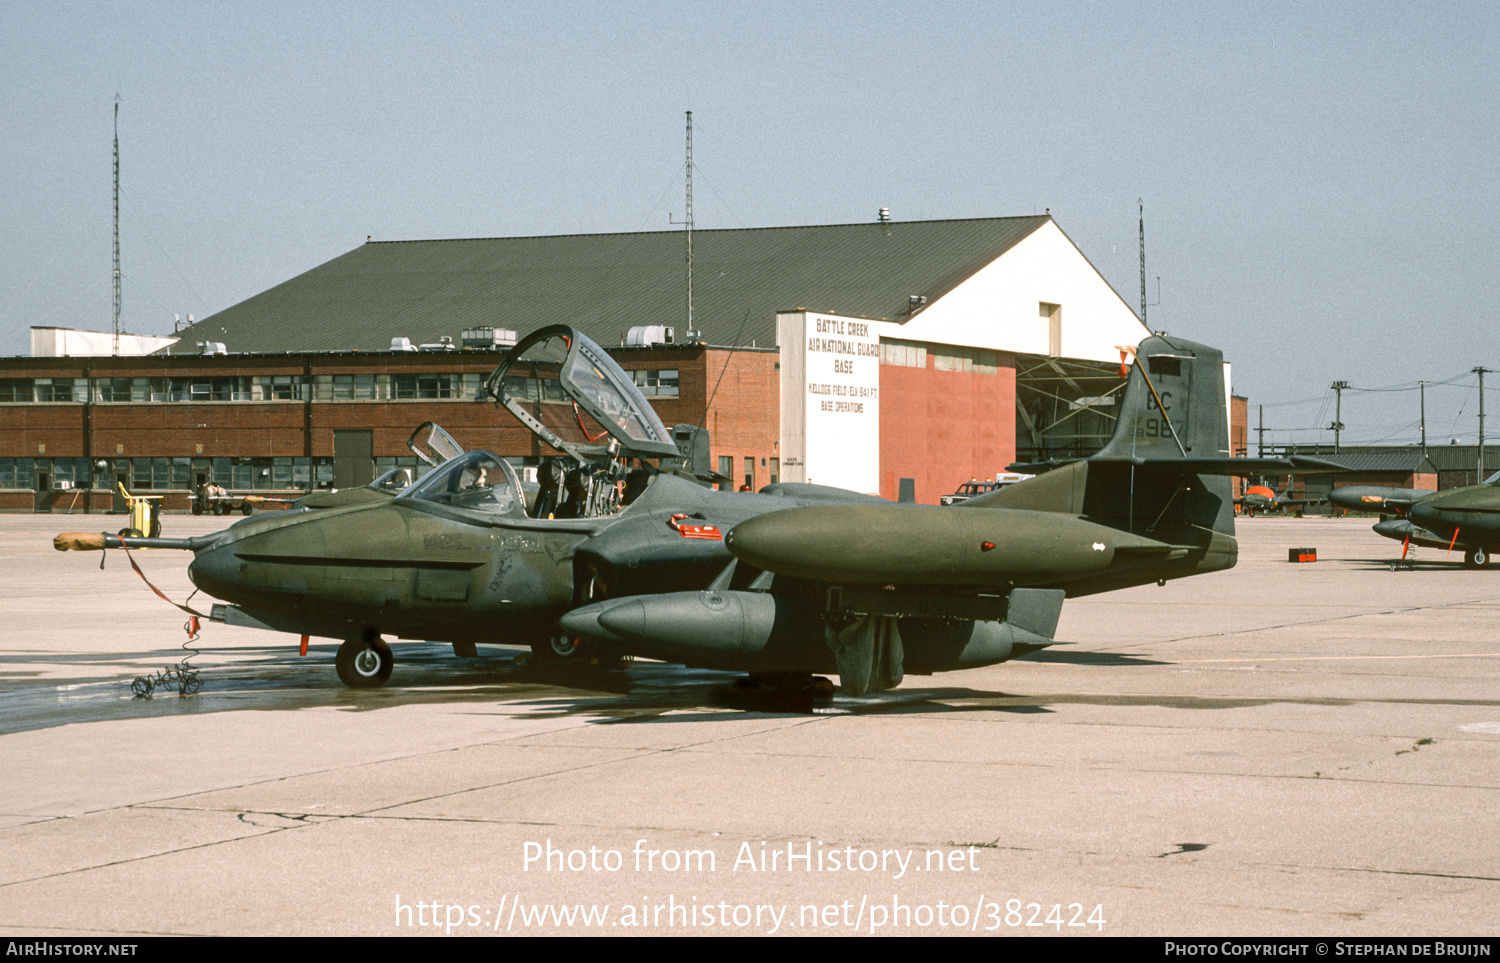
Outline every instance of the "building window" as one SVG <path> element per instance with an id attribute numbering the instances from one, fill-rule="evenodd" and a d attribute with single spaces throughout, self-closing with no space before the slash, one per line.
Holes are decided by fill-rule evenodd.
<path id="1" fill-rule="evenodd" d="M 31 490 L 34 484 L 33 463 L 32 458 L 0 458 L 0 489 L 12 489 Z"/>
<path id="2" fill-rule="evenodd" d="M 407 468 L 414 479 L 420 478 L 433 468 L 416 457 L 404 456 L 398 457 L 382 456 L 374 459 L 375 464 L 374 471 L 376 478 L 394 468 Z"/>
<path id="3" fill-rule="evenodd" d="M 449 399 L 455 397 L 455 385 L 460 376 L 447 374 L 418 374 L 416 375 L 392 375 L 393 397 L 398 400 Z"/>
<path id="4" fill-rule="evenodd" d="M 551 379 L 543 379 L 513 376 L 507 376 L 504 383 L 504 391 L 514 400 L 535 402 L 564 402 L 568 400 L 564 394 L 558 381 Z"/>
<path id="5" fill-rule="evenodd" d="M 96 401 L 103 403 L 119 403 L 131 401 L 134 382 L 138 380 L 144 381 L 146 379 L 118 378 L 102 378 L 94 380 L 94 391 Z"/>
<path id="6" fill-rule="evenodd" d="M 679 369 L 642 369 L 630 372 L 634 382 L 646 397 L 679 397 Z"/>
<path id="7" fill-rule="evenodd" d="M 744 487 L 755 491 L 755 461 L 754 457 L 744 457 Z"/>
<path id="8" fill-rule="evenodd" d="M 80 402 L 86 401 L 87 384 L 83 379 L 61 378 L 40 378 L 32 380 L 33 396 L 25 400 L 43 403 L 72 402 L 76 400 Z"/>
<path id="9" fill-rule="evenodd" d="M 284 400 L 305 400 L 309 389 L 304 376 L 296 375 L 253 376 L 250 380 L 250 400 L 257 401 Z"/>
<path id="10" fill-rule="evenodd" d="M 1061 309 L 1060 305 L 1049 303 L 1039 302 L 1039 317 L 1046 323 L 1048 332 L 1048 352 L 1051 357 L 1062 357 L 1062 328 Z"/>
<path id="11" fill-rule="evenodd" d="M 951 371 L 989 375 L 998 374 L 998 352 L 984 349 L 934 345 L 930 349 L 933 359 L 933 369 L 940 371 Z"/>
<path id="12" fill-rule="evenodd" d="M 880 345 L 881 364 L 921 368 L 927 368 L 927 349 L 925 345 L 911 342 L 892 340 L 881 340 Z"/>
<path id="13" fill-rule="evenodd" d="M 732 489 L 733 483 L 733 475 L 734 469 L 733 456 L 725 455 L 721 455 L 718 459 L 718 474 L 727 479 L 719 484 L 720 490 L 727 490 Z"/>
<path id="14" fill-rule="evenodd" d="M 314 399 L 319 401 L 374 400 L 377 396 L 377 376 L 372 374 L 314 375 Z"/>
<path id="15" fill-rule="evenodd" d="M 171 488 L 172 467 L 170 458 L 160 457 L 156 458 L 131 458 L 131 468 L 130 491 L 166 490 Z"/>

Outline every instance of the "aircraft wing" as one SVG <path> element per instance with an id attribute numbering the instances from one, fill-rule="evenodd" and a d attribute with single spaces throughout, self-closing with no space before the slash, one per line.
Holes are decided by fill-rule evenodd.
<path id="1" fill-rule="evenodd" d="M 1290 456 L 1282 458 L 1153 458 L 1125 455 L 1111 455 L 1089 458 L 1091 462 L 1121 463 L 1139 465 L 1165 466 L 1177 470 L 1204 475 L 1220 475 L 1241 477 L 1258 474 L 1324 472 L 1341 472 L 1350 470 L 1345 465 L 1324 459 L 1305 456 Z"/>
<path id="2" fill-rule="evenodd" d="M 1164 466 L 1205 475 L 1221 475 L 1243 477 L 1252 475 L 1318 472 L 1342 472 L 1350 470 L 1346 465 L 1321 458 L 1297 455 L 1280 458 L 1169 458 L 1123 455 L 1099 455 L 1086 459 L 1060 460 L 1032 463 L 1018 463 L 1007 466 L 1008 471 L 1039 473 L 1064 466 L 1078 460 L 1106 463 Z"/>

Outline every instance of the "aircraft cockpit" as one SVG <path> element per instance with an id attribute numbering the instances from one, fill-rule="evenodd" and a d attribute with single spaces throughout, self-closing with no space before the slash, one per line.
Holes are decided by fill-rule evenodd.
<path id="1" fill-rule="evenodd" d="M 517 517 L 525 517 L 525 505 L 520 481 L 514 469 L 503 459 L 488 451 L 477 450 L 468 452 L 439 466 L 401 494 L 398 498 L 432 503 L 484 514 Z"/>
<path id="2" fill-rule="evenodd" d="M 399 492 L 408 487 L 413 482 L 413 473 L 411 469 L 398 467 L 385 472 L 370 482 L 368 487 L 377 489 L 394 494 Z"/>

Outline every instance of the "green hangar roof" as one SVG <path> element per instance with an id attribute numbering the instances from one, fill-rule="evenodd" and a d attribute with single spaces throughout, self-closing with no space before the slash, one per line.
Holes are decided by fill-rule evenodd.
<path id="1" fill-rule="evenodd" d="M 570 323 L 604 344 L 618 343 L 632 325 L 670 325 L 685 338 L 686 296 L 685 238 L 682 231 L 540 237 L 371 242 L 209 317 L 182 333 L 175 351 L 187 353 L 200 341 L 224 342 L 230 351 L 385 350 L 394 336 L 424 343 L 486 325 L 525 333 L 546 324 Z M 910 295 L 936 300 L 1050 220 L 1045 216 L 699 231 L 693 233 L 694 326 L 709 344 L 772 346 L 775 341 L 775 312 L 798 308 L 857 317 L 894 320 L 907 311 Z"/>

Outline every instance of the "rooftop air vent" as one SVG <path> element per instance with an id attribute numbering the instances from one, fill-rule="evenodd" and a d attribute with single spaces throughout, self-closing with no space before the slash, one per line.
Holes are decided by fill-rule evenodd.
<path id="1" fill-rule="evenodd" d="M 675 329 L 669 326 L 655 325 L 635 326 L 628 329 L 625 342 L 627 346 L 636 347 L 650 347 L 654 345 L 669 345 L 674 343 L 675 335 Z"/>
<path id="2" fill-rule="evenodd" d="M 496 350 L 507 349 L 515 345 L 518 339 L 517 331 L 507 329 L 499 329 L 491 327 L 464 329 L 461 336 L 463 349 L 480 350 Z"/>

